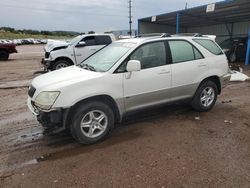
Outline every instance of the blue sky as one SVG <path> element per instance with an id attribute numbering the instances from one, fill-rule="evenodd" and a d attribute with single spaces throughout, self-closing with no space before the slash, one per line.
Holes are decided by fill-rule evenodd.
<path id="1" fill-rule="evenodd" d="M 66 30 L 84 32 L 92 30 L 99 32 L 114 30 L 128 29 L 128 0 L 1 0 L 0 5 L 1 9 L 0 14 L 0 26 L 7 26 L 22 29 L 53 30 Z M 148 0 L 132 0 L 133 29 L 137 29 L 137 19 L 158 14 L 184 9 L 186 2 L 188 3 L 188 8 L 205 4 L 216 2 L 216 0 L 154 0 L 156 1 Z"/>

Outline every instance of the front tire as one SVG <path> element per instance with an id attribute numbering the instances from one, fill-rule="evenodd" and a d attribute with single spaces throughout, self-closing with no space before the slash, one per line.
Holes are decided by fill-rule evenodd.
<path id="1" fill-rule="evenodd" d="M 9 53 L 3 50 L 0 50 L 0 61 L 8 60 L 9 56 Z"/>
<path id="2" fill-rule="evenodd" d="M 62 68 L 64 68 L 70 66 L 71 66 L 71 62 L 70 64 L 67 60 L 60 60 L 56 61 L 52 67 L 52 70 L 58 70 Z"/>
<path id="3" fill-rule="evenodd" d="M 110 107 L 106 104 L 101 102 L 87 102 L 89 103 L 85 103 L 78 107 L 77 111 L 72 120 L 71 131 L 72 136 L 80 143 L 83 144 L 92 144 L 102 140 L 106 138 L 112 130 L 114 127 L 114 113 Z"/>
<path id="4" fill-rule="evenodd" d="M 196 111 L 203 112 L 208 111 L 212 109 L 217 99 L 218 91 L 217 85 L 214 82 L 210 81 L 205 81 L 207 82 L 203 82 L 197 90 L 194 97 L 192 101 L 192 106 Z"/>

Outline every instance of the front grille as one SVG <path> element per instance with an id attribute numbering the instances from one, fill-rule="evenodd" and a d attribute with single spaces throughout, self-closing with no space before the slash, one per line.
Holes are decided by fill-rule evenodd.
<path id="1" fill-rule="evenodd" d="M 49 58 L 50 54 L 50 52 L 45 52 L 45 58 Z"/>
<path id="2" fill-rule="evenodd" d="M 31 84 L 31 87 L 29 88 L 28 95 L 32 98 L 36 90 Z"/>

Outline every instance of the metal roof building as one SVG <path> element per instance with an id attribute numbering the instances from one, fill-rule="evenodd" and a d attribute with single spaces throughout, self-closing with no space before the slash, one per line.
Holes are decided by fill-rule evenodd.
<path id="1" fill-rule="evenodd" d="M 217 41 L 219 42 L 222 40 L 231 36 L 247 36 L 249 31 L 250 25 L 250 0 L 227 0 L 212 4 L 181 10 L 164 14 L 143 18 L 138 20 L 138 31 L 140 34 L 153 33 L 195 33 L 210 34 L 217 35 Z"/>

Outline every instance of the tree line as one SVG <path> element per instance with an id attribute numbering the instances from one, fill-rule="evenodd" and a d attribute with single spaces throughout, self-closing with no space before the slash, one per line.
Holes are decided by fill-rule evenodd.
<path id="1" fill-rule="evenodd" d="M 38 35 L 42 35 L 59 36 L 75 36 L 81 34 L 86 34 L 84 33 L 77 32 L 71 31 L 48 31 L 44 30 L 38 31 L 40 30 L 24 29 L 17 29 L 9 27 L 0 27 L 0 31 L 3 30 L 1 31 L 9 32 L 17 34 L 27 34 Z M 94 31 L 90 31 L 86 33 L 89 33 L 87 34 L 95 33 Z"/>

